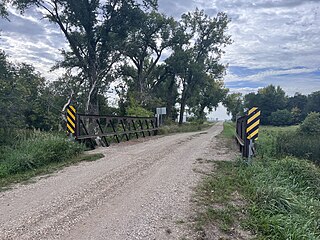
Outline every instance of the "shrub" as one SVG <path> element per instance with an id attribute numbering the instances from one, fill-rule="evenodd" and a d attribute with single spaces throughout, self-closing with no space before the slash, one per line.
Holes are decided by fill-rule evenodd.
<path id="1" fill-rule="evenodd" d="M 282 126 L 291 125 L 293 121 L 292 120 L 292 116 L 291 112 L 290 112 L 286 109 L 284 110 L 278 110 L 275 112 L 271 113 L 270 119 L 270 123 L 275 126 Z"/>
<path id="2" fill-rule="evenodd" d="M 57 134 L 51 133 L 35 132 L 31 137 L 25 140 L 21 140 L 15 147 L 10 147 L 2 148 L 0 156 L 0 178 L 5 177 L 9 175 L 20 173 L 30 170 L 36 169 L 43 166 L 56 162 L 61 162 L 71 158 L 79 154 L 84 151 L 84 147 L 76 142 L 71 141 L 64 136 Z"/>
<path id="3" fill-rule="evenodd" d="M 301 124 L 299 129 L 302 134 L 315 135 L 313 136 L 318 135 L 319 137 L 320 131 L 320 113 L 312 112 L 311 112 Z"/>

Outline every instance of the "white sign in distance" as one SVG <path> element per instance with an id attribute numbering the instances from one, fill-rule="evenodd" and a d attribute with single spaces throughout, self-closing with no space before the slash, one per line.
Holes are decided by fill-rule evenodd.
<path id="1" fill-rule="evenodd" d="M 166 113 L 166 107 L 161 107 L 163 108 L 156 108 L 156 113 L 159 115 L 165 115 Z"/>

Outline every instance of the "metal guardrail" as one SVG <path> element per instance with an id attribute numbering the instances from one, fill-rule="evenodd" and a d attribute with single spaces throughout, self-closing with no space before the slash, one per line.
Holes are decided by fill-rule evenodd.
<path id="1" fill-rule="evenodd" d="M 236 122 L 236 136 L 235 134 L 236 141 L 239 146 L 239 149 L 242 154 L 242 158 L 243 157 L 247 158 L 249 154 L 249 145 L 250 143 L 248 139 L 247 138 L 246 132 L 247 126 L 247 116 L 241 116 L 243 117 L 239 117 Z"/>
<path id="2" fill-rule="evenodd" d="M 147 136 L 157 135 L 158 131 L 158 126 L 157 119 L 152 117 L 113 116 L 109 115 L 101 116 L 103 115 L 96 115 L 76 114 L 75 135 L 74 133 L 76 139 L 81 141 L 86 140 L 90 140 L 92 146 L 93 144 L 94 146 L 93 139 L 97 138 L 101 138 L 106 146 L 110 146 L 110 142 L 113 141 L 120 143 L 124 139 L 128 141 L 133 138 L 145 137 Z"/>

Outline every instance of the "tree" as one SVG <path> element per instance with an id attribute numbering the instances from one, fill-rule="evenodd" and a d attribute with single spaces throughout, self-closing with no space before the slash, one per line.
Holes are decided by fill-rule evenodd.
<path id="1" fill-rule="evenodd" d="M 315 91 L 317 92 L 314 92 L 309 95 L 308 96 L 308 101 L 306 107 L 306 109 L 307 113 L 314 112 L 320 112 L 320 91 Z"/>
<path id="2" fill-rule="evenodd" d="M 174 29 L 175 22 L 172 18 L 168 18 L 161 14 L 154 11 L 145 13 L 141 11 L 139 25 L 132 28 L 128 35 L 124 48 L 123 53 L 130 61 L 130 64 L 126 63 L 123 67 L 123 73 L 126 77 L 129 89 L 128 90 L 130 95 L 134 95 L 140 105 L 145 106 L 150 99 L 150 92 L 158 80 L 153 74 L 162 55 L 163 51 L 172 45 L 173 27 Z"/>
<path id="3" fill-rule="evenodd" d="M 225 13 L 218 13 L 216 17 L 212 18 L 205 14 L 203 11 L 196 10 L 183 15 L 176 32 L 175 40 L 178 40 L 173 47 L 174 53 L 169 57 L 168 61 L 174 69 L 177 78 L 180 83 L 181 91 L 179 124 L 182 124 L 184 111 L 188 100 L 192 95 L 197 86 L 202 85 L 207 74 L 215 77 L 221 75 L 221 73 L 224 69 L 223 65 L 219 63 L 219 61 L 223 52 L 221 48 L 231 43 L 230 36 L 226 35 L 227 26 L 230 21 Z"/>
<path id="4" fill-rule="evenodd" d="M 277 126 L 282 126 L 291 125 L 292 123 L 292 114 L 286 109 L 282 109 L 284 110 L 278 110 L 274 112 L 272 112 L 269 118 L 269 121 L 272 125 Z"/>
<path id="5" fill-rule="evenodd" d="M 220 79 L 214 79 L 210 76 L 206 75 L 205 77 L 204 75 L 204 80 L 203 85 L 199 85 L 194 93 L 190 98 L 188 102 L 188 106 L 192 106 L 191 110 L 197 118 L 202 120 L 206 118 L 205 111 L 206 107 L 210 113 L 213 109 L 218 107 L 218 104 L 224 100 L 227 94 L 228 90 L 224 86 L 224 82 Z"/>
<path id="6" fill-rule="evenodd" d="M 319 136 L 320 132 L 320 113 L 312 112 L 308 114 L 308 115 L 301 125 L 299 129 L 301 133 L 309 135 Z"/>
<path id="7" fill-rule="evenodd" d="M 242 98 L 242 94 L 240 93 L 233 93 L 227 95 L 223 102 L 223 104 L 227 109 L 227 113 L 232 115 L 232 121 L 236 121 L 238 115 L 243 115 L 243 109 Z"/>
<path id="8" fill-rule="evenodd" d="M 48 130 L 52 127 L 51 112 L 48 108 L 49 106 L 45 99 L 45 79 L 41 77 L 39 73 L 35 72 L 35 69 L 31 66 L 23 63 L 15 65 L 9 62 L 4 52 L 0 52 L 0 107 L 1 111 L 0 118 L 1 126 L 7 128 L 34 128 Z"/>
<path id="9" fill-rule="evenodd" d="M 272 85 L 270 85 L 264 88 L 260 89 L 259 89 L 257 94 L 253 93 L 250 93 L 244 96 L 244 104 L 245 108 L 249 109 L 254 106 L 256 106 L 260 108 L 261 112 L 261 123 L 264 124 L 268 124 L 270 123 L 269 118 L 271 115 L 271 113 L 275 112 L 278 110 L 284 110 L 287 104 L 287 98 L 284 91 L 283 90 L 280 86 L 276 87 Z"/>
<path id="10" fill-rule="evenodd" d="M 140 13 L 142 9 L 155 9 L 157 2 L 154 0 L 142 0 L 140 4 L 133 0 L 112 0 L 101 2 L 98 0 L 10 0 L 13 4 L 23 11 L 28 8 L 33 7 L 38 7 L 45 13 L 44 17 L 58 26 L 66 38 L 69 44 L 70 50 L 62 50 L 64 60 L 56 66 L 77 70 L 77 75 L 81 76 L 80 80 L 78 84 L 86 86 L 87 92 L 85 107 L 87 113 L 98 114 L 98 93 L 100 87 L 109 83 L 112 79 L 109 78 L 109 74 L 113 66 L 120 58 L 120 50 L 130 28 L 135 21 L 135 15 Z"/>
<path id="11" fill-rule="evenodd" d="M 297 108 L 301 110 L 302 111 L 304 110 L 307 104 L 308 100 L 307 96 L 304 95 L 300 93 L 296 92 L 294 96 L 293 97 L 289 97 L 288 100 L 287 104 L 287 108 L 290 112 L 293 108 Z"/>

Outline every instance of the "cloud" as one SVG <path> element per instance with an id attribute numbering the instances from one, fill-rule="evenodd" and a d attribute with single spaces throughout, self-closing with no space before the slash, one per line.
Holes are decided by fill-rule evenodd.
<path id="1" fill-rule="evenodd" d="M 228 34 L 232 35 L 234 43 L 226 48 L 226 53 L 221 61 L 229 64 L 228 74 L 225 79 L 226 85 L 233 91 L 241 91 L 245 93 L 252 90 L 256 90 L 271 83 L 285 88 L 291 93 L 297 90 L 307 93 L 320 89 L 319 83 L 320 51 L 320 30 L 319 26 L 320 18 L 320 0 L 224 0 L 175 0 L 159 0 L 159 10 L 178 19 L 185 12 L 192 11 L 196 8 L 203 9 L 211 16 L 215 16 L 217 12 L 222 11 L 226 12 L 232 21 L 229 26 Z M 41 19 L 42 15 L 37 9 L 28 10 L 23 17 L 14 8 L 9 8 L 11 22 L 0 19 L 0 26 L 2 30 L 0 38 L 0 45 L 11 57 L 15 61 L 31 63 L 48 78 L 53 79 L 58 75 L 48 72 L 55 62 L 62 59 L 58 49 L 68 48 L 66 41 L 59 28 L 45 19 Z M 166 51 L 162 59 L 169 55 L 171 51 Z"/>
<path id="2" fill-rule="evenodd" d="M 54 80 L 58 78 L 63 71 L 50 72 L 51 67 L 59 60 L 62 58 L 58 49 L 66 48 L 68 47 L 64 38 L 56 26 L 55 26 L 44 19 L 40 20 L 42 15 L 37 10 L 33 9 L 27 11 L 23 16 L 14 9 L 9 7 L 9 16 L 10 22 L 0 18 L 0 28 L 2 31 L 0 37 L 0 46 L 9 56 L 13 62 L 23 62 L 31 64 L 49 80 Z"/>

